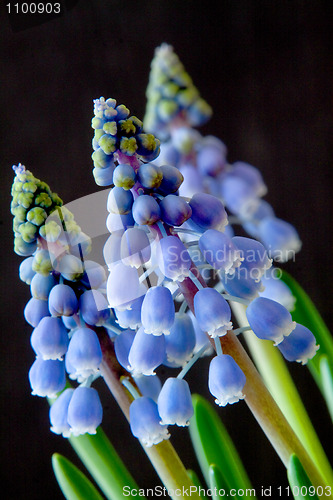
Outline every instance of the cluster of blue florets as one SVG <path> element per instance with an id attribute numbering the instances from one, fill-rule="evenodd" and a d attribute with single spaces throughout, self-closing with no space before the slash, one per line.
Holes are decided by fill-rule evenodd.
<path id="1" fill-rule="evenodd" d="M 92 126 L 95 131 L 93 142 L 94 153 L 92 155 L 93 162 L 95 167 L 93 172 L 95 180 L 98 185 L 105 186 L 111 184 L 113 171 L 115 154 L 118 152 L 127 156 L 138 155 L 147 161 L 154 159 L 159 153 L 159 149 L 160 141 L 151 134 L 144 133 L 142 128 L 143 124 L 136 116 L 130 116 L 129 110 L 123 105 L 117 105 L 115 98 L 105 100 L 102 96 L 101 98 L 94 101 L 94 117 L 92 120 Z"/>
<path id="2" fill-rule="evenodd" d="M 191 127 L 209 118 L 211 110 L 201 99 L 179 60 L 170 46 L 164 45 L 156 51 L 147 96 L 146 130 L 154 131 L 164 142 L 144 132 L 142 122 L 114 100 L 101 98 L 94 101 L 93 173 L 98 186 L 111 186 L 108 196 L 106 225 L 110 233 L 103 250 L 108 277 L 102 265 L 88 259 L 92 241 L 74 221 L 74 217 L 44 183 L 32 181 L 33 176 L 21 166 L 15 168 L 12 206 L 17 252 L 27 257 L 20 266 L 20 278 L 30 285 L 32 297 L 25 308 L 25 318 L 34 329 L 30 341 L 37 358 L 28 373 L 33 394 L 56 399 L 50 410 L 51 430 L 65 436 L 94 432 L 102 419 L 102 407 L 97 391 L 90 385 L 101 373 L 104 360 L 100 335 L 101 329 L 110 341 L 123 375 L 123 382 L 134 398 L 130 408 L 131 432 L 149 447 L 169 437 L 168 425 L 187 426 L 193 414 L 191 391 L 184 377 L 195 361 L 216 351 L 209 365 L 208 386 L 217 404 L 224 406 L 244 399 L 245 375 L 234 359 L 222 351 L 220 339 L 231 331 L 241 334 L 241 329 L 233 328 L 231 303 L 239 302 L 246 306 L 248 325 L 259 339 L 272 340 L 287 360 L 305 363 L 317 352 L 316 339 L 308 329 L 294 322 L 290 313 L 294 304 L 291 292 L 275 275 L 272 260 L 285 261 L 300 249 L 300 239 L 292 225 L 275 217 L 273 209 L 262 199 L 267 189 L 258 170 L 242 161 L 228 165 L 226 146 L 213 136 L 203 137 Z M 158 373 L 161 365 L 178 372 L 161 383 Z M 232 228 L 234 222 L 242 225 L 252 238 L 236 236 Z M 66 388 L 66 377 L 78 382 L 77 388 Z M 44 213 L 40 210 L 48 195 L 51 201 Z"/>

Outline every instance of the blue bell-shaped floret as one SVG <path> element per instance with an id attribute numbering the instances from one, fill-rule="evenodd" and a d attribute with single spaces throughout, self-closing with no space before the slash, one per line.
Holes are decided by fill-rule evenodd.
<path id="1" fill-rule="evenodd" d="M 158 397 L 158 411 L 161 418 L 161 424 L 169 425 L 188 426 L 190 418 L 192 417 L 194 412 L 192 402 L 190 389 L 188 383 L 183 379 L 169 377 L 165 382 Z"/>
<path id="2" fill-rule="evenodd" d="M 263 297 L 258 297 L 250 303 L 246 310 L 246 315 L 251 328 L 258 338 L 264 339 L 273 340 L 276 345 L 283 341 L 296 327 L 296 323 L 292 319 L 291 315 L 287 309 L 277 302 Z"/>
<path id="3" fill-rule="evenodd" d="M 196 293 L 194 297 L 194 305 L 195 315 L 199 324 L 200 328 L 213 337 L 222 336 L 226 334 L 232 327 L 230 306 L 218 291 L 212 288 L 203 288 Z"/>
<path id="4" fill-rule="evenodd" d="M 110 271 L 117 263 L 121 262 L 121 240 L 123 231 L 116 231 L 111 234 L 104 245 L 103 252 L 104 259 Z"/>
<path id="5" fill-rule="evenodd" d="M 170 437 L 166 425 L 160 425 L 161 418 L 158 412 L 157 404 L 149 397 L 141 397 L 132 401 L 130 408 L 130 423 L 132 434 L 139 439 L 145 446 L 150 447 Z"/>
<path id="6" fill-rule="evenodd" d="M 262 278 L 262 283 L 264 287 L 264 291 L 260 292 L 260 296 L 273 300 L 280 303 L 282 305 L 289 311 L 293 311 L 295 306 L 296 298 L 292 293 L 290 289 L 279 277 L 279 271 L 275 268 L 271 268 Z"/>
<path id="7" fill-rule="evenodd" d="M 67 351 L 69 340 L 67 330 L 60 318 L 52 317 L 43 317 L 38 325 L 33 331 L 31 337 L 31 345 L 37 356 L 40 356 L 44 361 L 49 359 L 54 360 L 58 359 L 62 360 L 63 356 Z"/>
<path id="8" fill-rule="evenodd" d="M 228 217 L 222 202 L 216 197 L 206 193 L 196 193 L 191 199 L 189 203 L 192 210 L 192 214 L 189 222 L 191 221 L 203 231 L 210 229 L 214 229 L 223 231 L 225 226 L 228 224 Z"/>
<path id="9" fill-rule="evenodd" d="M 48 304 L 50 312 L 52 316 L 71 316 L 77 312 L 78 308 L 78 301 L 75 293 L 73 289 L 69 286 L 65 284 L 58 284 L 53 287 L 50 292 L 48 300 Z"/>
<path id="10" fill-rule="evenodd" d="M 223 177 L 221 184 L 221 195 L 223 202 L 230 212 L 246 220 L 251 218 L 258 208 L 259 203 L 259 199 L 253 190 L 244 179 L 231 175 L 229 173 Z"/>
<path id="11" fill-rule="evenodd" d="M 84 379 L 97 373 L 102 360 L 102 353 L 99 341 L 97 335 L 93 329 L 83 327 L 75 330 L 69 344 L 66 356 L 66 369 L 70 368 L 70 374 L 71 378 L 77 378 Z"/>
<path id="12" fill-rule="evenodd" d="M 171 293 L 168 288 L 160 286 L 156 286 L 148 289 L 143 301 L 141 311 L 141 320 L 145 333 L 156 335 L 160 335 L 163 333 L 167 335 L 169 334 L 175 318 L 175 308 Z"/>
<path id="13" fill-rule="evenodd" d="M 292 225 L 285 221 L 275 217 L 266 217 L 258 224 L 258 236 L 265 246 L 270 256 L 277 262 L 285 262 L 294 258 L 295 254 L 300 250 L 302 244 L 300 239 L 296 230 Z"/>
<path id="14" fill-rule="evenodd" d="M 188 252 L 185 246 L 177 236 L 167 236 L 160 240 L 157 245 L 157 259 L 159 267 L 164 276 L 174 281 L 183 281 L 185 277 L 189 277 L 189 272 L 191 265 L 191 260 Z"/>
<path id="15" fill-rule="evenodd" d="M 94 388 L 89 387 L 79 386 L 73 392 L 68 408 L 68 418 L 67 416 L 68 423 L 74 436 L 81 435 L 87 433 L 92 434 L 96 434 L 96 428 L 102 423 L 103 410 L 98 393 Z"/>
<path id="16" fill-rule="evenodd" d="M 258 204 L 255 210 L 251 215 L 250 220 L 248 217 L 243 220 L 243 227 L 247 233 L 251 236 L 255 238 L 259 238 L 258 226 L 260 221 L 267 217 L 274 217 L 274 211 L 271 205 L 266 201 L 262 199 L 258 199 Z"/>
<path id="17" fill-rule="evenodd" d="M 212 144 L 207 144 L 202 147 L 198 150 L 197 159 L 197 165 L 199 170 L 203 176 L 207 176 L 216 177 L 225 169 L 226 165 L 226 158 L 227 150 L 225 146 L 223 151 L 223 149 Z"/>
<path id="18" fill-rule="evenodd" d="M 193 354 L 197 353 L 197 352 L 205 346 L 206 346 L 206 350 L 203 352 L 202 356 L 205 356 L 212 355 L 214 351 L 213 346 L 212 346 L 206 333 L 201 329 L 197 320 L 191 310 L 188 310 L 186 314 L 189 316 L 192 322 L 195 334 L 195 340 L 196 338 L 195 346 L 193 352 Z"/>
<path id="19" fill-rule="evenodd" d="M 108 166 L 104 168 L 95 167 L 92 172 L 96 183 L 99 186 L 110 186 L 113 182 L 114 164 L 113 162 L 109 162 Z"/>
<path id="20" fill-rule="evenodd" d="M 164 335 L 157 336 L 151 335 L 145 333 L 142 326 L 137 332 L 133 341 L 128 357 L 129 361 L 129 365 L 128 369 L 132 372 L 133 376 L 144 375 L 155 375 L 154 369 L 163 363 L 165 356 L 165 339 Z"/>
<path id="21" fill-rule="evenodd" d="M 179 188 L 179 195 L 188 198 L 192 198 L 196 193 L 203 192 L 204 188 L 203 182 L 203 178 L 202 176 L 196 167 L 190 164 L 185 164 L 180 167 L 180 171 L 185 179 Z"/>
<path id="22" fill-rule="evenodd" d="M 36 395 L 42 397 L 48 397 L 53 398 L 65 387 L 66 381 L 64 361 L 55 360 L 44 360 L 38 357 L 29 370 L 29 379 L 32 390 L 32 395 Z"/>
<path id="23" fill-rule="evenodd" d="M 31 291 L 31 295 L 35 298 L 41 300 L 47 300 L 51 290 L 57 283 L 57 282 L 54 276 L 50 274 L 46 276 L 42 275 L 43 274 L 36 273 L 34 277 L 32 278 L 30 287 Z"/>
<path id="24" fill-rule="evenodd" d="M 108 230 L 112 235 L 115 232 L 120 231 L 122 232 L 128 228 L 134 226 L 135 222 L 131 211 L 127 214 L 125 214 L 109 213 L 109 214 L 106 221 L 106 225 Z"/>
<path id="25" fill-rule="evenodd" d="M 251 188 L 255 196 L 260 197 L 264 196 L 267 192 L 267 187 L 264 182 L 261 174 L 259 170 L 255 167 L 249 164 L 244 162 L 239 161 L 232 164 L 230 171 L 227 173 L 231 176 L 239 178 L 245 181 L 247 185 Z"/>
<path id="26" fill-rule="evenodd" d="M 251 277 L 249 272 L 247 268 L 241 265 L 240 267 L 236 268 L 235 272 L 231 275 L 225 275 L 221 276 L 221 280 L 223 284 L 225 291 L 229 294 L 241 298 L 248 300 L 252 300 L 259 296 L 259 294 L 264 288 L 261 281 L 257 281 Z"/>
<path id="27" fill-rule="evenodd" d="M 308 360 L 313 358 L 319 348 L 319 345 L 316 345 L 316 339 L 312 332 L 307 328 L 300 324 L 296 324 L 295 329 L 277 346 L 285 358 L 289 361 L 296 361 L 302 363 L 302 365 L 306 364 Z"/>
<path id="28" fill-rule="evenodd" d="M 174 324 L 170 330 L 170 334 L 165 337 L 165 344 L 166 358 L 163 364 L 172 367 L 180 367 L 185 365 L 186 363 L 192 356 L 196 340 L 193 324 L 189 316 L 184 313 L 176 313 Z"/>
<path id="29" fill-rule="evenodd" d="M 25 307 L 24 312 L 24 316 L 26 320 L 31 326 L 36 327 L 39 323 L 41 319 L 47 316 L 50 316 L 50 314 L 47 301 L 38 299 L 32 297 L 28 302 Z"/>
<path id="30" fill-rule="evenodd" d="M 180 226 L 187 220 L 191 217 L 192 211 L 190 206 L 181 196 L 177 196 L 173 194 L 168 194 L 170 195 L 165 196 L 160 203 L 161 219 L 167 224 L 171 226 Z"/>
<path id="31" fill-rule="evenodd" d="M 149 376 L 142 375 L 140 376 L 134 377 L 135 382 L 142 395 L 150 398 L 156 402 L 162 386 L 160 379 L 157 375 Z"/>
<path id="32" fill-rule="evenodd" d="M 108 304 L 103 294 L 97 290 L 87 290 L 80 296 L 79 302 L 80 312 L 84 321 L 89 325 L 93 325 L 100 326 L 104 324 L 110 317 L 110 312 Z"/>
<path id="33" fill-rule="evenodd" d="M 236 236 L 232 238 L 233 244 L 240 250 L 240 254 L 243 260 L 241 266 L 246 269 L 249 273 L 249 277 L 258 283 L 267 270 L 271 268 L 272 264 L 272 259 L 268 258 L 267 252 L 264 246 L 259 241 L 249 238 Z"/>
<path id="34" fill-rule="evenodd" d="M 209 375 L 208 382 L 209 390 L 216 399 L 215 402 L 220 406 L 224 406 L 227 404 L 232 404 L 244 398 L 242 391 L 246 381 L 246 377 L 241 369 L 230 355 L 222 354 L 214 357 L 211 361 L 209 369 Z"/>
<path id="35" fill-rule="evenodd" d="M 115 308 L 114 311 L 117 319 L 116 321 L 121 328 L 129 328 L 134 330 L 141 326 L 141 309 L 142 305 L 145 295 L 142 296 L 132 301 L 129 305 L 129 309 L 124 310 Z"/>
<path id="36" fill-rule="evenodd" d="M 131 189 L 134 185 L 136 181 L 136 174 L 134 170 L 131 165 L 125 164 L 118 164 L 113 173 L 113 182 L 117 187 L 121 187 L 126 190 Z"/>
<path id="37" fill-rule="evenodd" d="M 69 388 L 62 392 L 52 405 L 49 412 L 49 415 L 51 426 L 50 430 L 56 434 L 60 434 L 64 437 L 68 438 L 71 434 L 71 430 L 67 420 L 68 412 L 68 407 L 74 391 L 74 389 Z"/>
<path id="38" fill-rule="evenodd" d="M 142 229 L 135 227 L 133 228 L 128 228 L 122 236 L 120 249 L 122 262 L 126 265 L 133 267 L 138 268 L 150 260 L 151 254 L 150 242 L 146 232 Z"/>
<path id="39" fill-rule="evenodd" d="M 84 284 L 93 289 L 97 289 L 103 285 L 106 280 L 106 274 L 103 266 L 94 261 L 84 259 L 84 274 L 81 280 Z"/>
<path id="40" fill-rule="evenodd" d="M 226 234 L 214 229 L 209 229 L 203 233 L 199 240 L 199 248 L 205 260 L 215 269 L 221 269 L 228 274 L 233 274 L 236 268 L 240 266 L 242 261 L 241 251 L 237 248 L 233 242 Z"/>
<path id="41" fill-rule="evenodd" d="M 146 290 L 144 285 L 140 283 L 138 273 L 136 269 L 128 266 L 120 262 L 111 269 L 107 282 L 107 296 L 110 307 L 122 310 L 129 308 L 132 302 L 145 294 Z"/>
<path id="42" fill-rule="evenodd" d="M 63 277 L 67 280 L 71 281 L 75 281 L 83 276 L 84 270 L 83 265 L 81 259 L 74 255 L 64 255 L 60 261 L 57 265 L 57 271 L 60 272 Z"/>
<path id="43" fill-rule="evenodd" d="M 133 343 L 134 338 L 136 334 L 134 330 L 127 329 L 115 337 L 114 344 L 115 352 L 118 362 L 128 371 L 129 362 L 128 357 L 130 349 Z"/>

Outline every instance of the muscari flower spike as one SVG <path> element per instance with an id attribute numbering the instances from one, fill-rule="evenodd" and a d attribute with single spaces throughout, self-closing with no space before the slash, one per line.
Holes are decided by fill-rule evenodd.
<path id="1" fill-rule="evenodd" d="M 203 124 L 211 117 L 212 111 L 211 107 L 200 97 L 199 93 L 178 57 L 175 53 L 172 46 L 164 43 L 160 47 L 156 48 L 153 60 L 152 60 L 148 86 L 146 91 L 147 101 L 146 113 L 144 119 L 144 125 L 146 130 L 161 137 L 168 135 L 168 125 L 170 121 L 178 118 L 188 122 L 191 126 L 195 126 Z"/>

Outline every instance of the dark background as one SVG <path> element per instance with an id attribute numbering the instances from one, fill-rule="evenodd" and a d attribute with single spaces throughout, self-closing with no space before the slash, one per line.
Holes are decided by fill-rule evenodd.
<path id="1" fill-rule="evenodd" d="M 67 441 L 49 432 L 48 407 L 43 399 L 31 396 L 26 374 L 34 358 L 29 342 L 31 328 L 23 320 L 23 308 L 29 297 L 29 288 L 19 280 L 17 270 L 21 259 L 12 252 L 11 217 L 9 213 L 10 189 L 13 177 L 11 165 L 22 162 L 67 202 L 96 191 L 91 171 L 91 136 L 92 99 L 100 96 L 113 97 L 130 108 L 132 113 L 142 118 L 145 106 L 145 89 L 154 48 L 164 42 L 172 44 L 203 96 L 214 108 L 214 117 L 200 132 L 217 135 L 228 145 L 229 161 L 244 160 L 260 168 L 269 188 L 266 198 L 273 206 L 278 216 L 296 225 L 303 242 L 303 248 L 292 265 L 286 265 L 315 301 L 328 325 L 332 326 L 332 108 L 332 2 L 320 0 L 221 1 L 81 0 L 67 3 L 61 17 L 34 26 L 36 19 L 8 17 L 4 3 L 0 7 L 0 49 L 1 81 L 0 109 L 1 131 L 0 135 L 2 263 L 1 306 L 1 483 L 6 498 L 43 500 L 62 498 L 52 474 L 50 458 L 53 451 L 59 451 L 78 463 Z M 254 487 L 288 485 L 283 467 L 243 402 L 219 411 L 240 452 Z M 111 397 L 102 391 L 105 409 L 103 426 L 142 488 L 159 484 L 138 444 L 128 434 L 127 425 Z M 292 365 L 292 370 L 310 414 L 327 451 L 331 454 L 329 418 L 326 409 L 306 368 Z M 173 442 L 181 442 L 180 453 L 187 467 L 199 469 L 190 450 L 185 449 L 187 430 L 175 430 Z M 205 384 L 207 362 L 194 368 L 189 380 L 207 395 Z"/>

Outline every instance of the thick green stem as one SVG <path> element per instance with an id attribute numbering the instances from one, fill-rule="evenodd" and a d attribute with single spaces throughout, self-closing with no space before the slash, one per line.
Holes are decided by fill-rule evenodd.
<path id="1" fill-rule="evenodd" d="M 269 341 L 264 341 L 257 338 L 251 330 L 243 333 L 245 339 L 258 369 L 262 376 L 266 385 L 277 403 L 282 410 L 289 423 L 325 479 L 328 484 L 333 485 L 333 473 L 331 467 L 305 408 L 285 363 L 278 349 Z M 240 326 L 244 326 L 248 324 L 245 312 L 245 308 L 240 304 L 232 303 L 232 309 Z"/>
<path id="2" fill-rule="evenodd" d="M 301 461 L 314 486 L 324 486 L 326 483 L 281 411 L 263 382 L 257 370 L 236 336 L 231 331 L 226 335 L 220 338 L 223 352 L 232 356 L 243 371 L 247 381 L 244 388 L 245 401 L 282 461 L 287 468 L 291 456 L 294 452 Z M 178 284 L 194 314 L 193 299 L 197 289 L 191 280 L 187 278 Z M 196 274 L 203 286 L 207 286 L 193 264 L 191 271 Z"/>
<path id="3" fill-rule="evenodd" d="M 183 491 L 191 492 L 191 497 L 198 500 L 200 497 L 196 491 L 196 487 L 190 479 L 184 466 L 173 446 L 168 439 L 164 441 L 151 447 L 147 447 L 141 443 L 144 450 L 156 471 L 169 493 L 171 498 L 175 500 L 187 495 Z M 120 377 L 123 375 L 130 376 L 119 365 L 115 356 L 112 342 L 103 329 L 97 329 L 103 355 L 103 360 L 100 369 L 105 382 L 129 422 L 129 409 L 132 399 L 130 395 L 120 382 Z"/>

